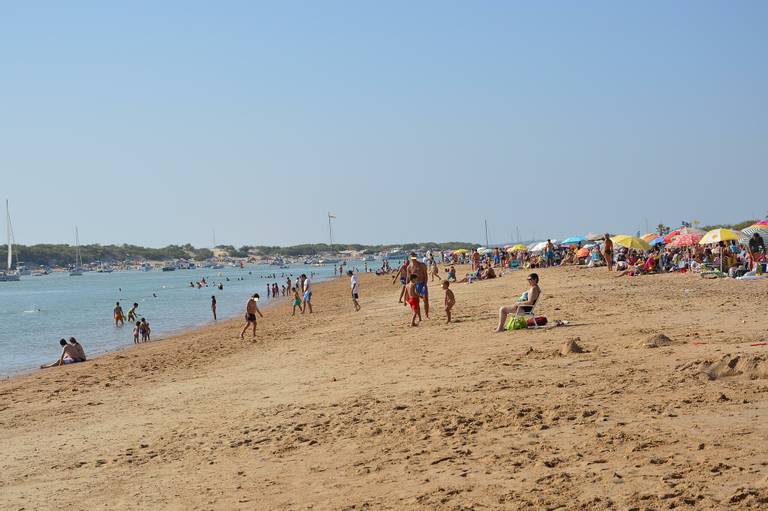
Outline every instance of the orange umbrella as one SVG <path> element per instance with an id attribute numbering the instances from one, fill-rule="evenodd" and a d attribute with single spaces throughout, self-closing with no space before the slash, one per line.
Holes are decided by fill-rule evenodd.
<path id="1" fill-rule="evenodd" d="M 590 252 L 591 251 L 587 248 L 583 247 L 577 251 L 576 255 L 578 258 L 587 257 L 589 256 Z"/>

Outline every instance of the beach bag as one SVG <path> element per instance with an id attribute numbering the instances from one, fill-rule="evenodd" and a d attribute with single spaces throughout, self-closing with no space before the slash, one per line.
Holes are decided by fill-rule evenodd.
<path id="1" fill-rule="evenodd" d="M 507 321 L 505 327 L 506 330 L 510 330 L 525 329 L 528 325 L 526 319 L 523 317 L 510 317 Z"/>
<path id="2" fill-rule="evenodd" d="M 534 319 L 532 318 L 527 319 L 527 327 L 542 326 L 547 324 L 547 318 L 543 316 L 539 316 L 535 318 L 535 322 L 534 324 Z"/>

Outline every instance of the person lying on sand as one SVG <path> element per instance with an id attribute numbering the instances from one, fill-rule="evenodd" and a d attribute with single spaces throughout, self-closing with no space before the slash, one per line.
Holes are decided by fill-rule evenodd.
<path id="1" fill-rule="evenodd" d="M 77 363 L 80 356 L 77 349 L 74 345 L 68 344 L 64 338 L 59 341 L 62 347 L 62 351 L 58 360 L 50 364 L 39 366 L 42 368 L 49 368 L 68 364 Z"/>
<path id="2" fill-rule="evenodd" d="M 501 307 L 499 311 L 499 321 L 496 332 L 502 332 L 504 329 L 504 324 L 508 315 L 512 313 L 521 313 L 530 312 L 540 296 L 539 279 L 537 273 L 531 273 L 527 279 L 530 286 L 529 290 L 522 294 L 515 305 Z"/>

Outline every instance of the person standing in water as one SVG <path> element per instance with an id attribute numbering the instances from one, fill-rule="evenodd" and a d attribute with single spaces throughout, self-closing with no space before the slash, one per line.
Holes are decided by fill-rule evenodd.
<path id="1" fill-rule="evenodd" d="M 217 319 L 217 312 L 216 314 L 217 303 L 215 295 L 211 295 L 211 308 L 213 316 L 214 321 L 218 320 Z"/>
<path id="2" fill-rule="evenodd" d="M 245 317 L 246 323 L 240 335 L 240 339 L 244 339 L 244 335 L 249 325 L 252 325 L 252 334 L 255 339 L 256 336 L 256 330 L 257 322 L 256 313 L 263 318 L 263 315 L 258 308 L 257 303 L 260 296 L 256 293 L 247 301 Z"/>
<path id="3" fill-rule="evenodd" d="M 136 311 L 137 311 L 139 304 L 137 303 L 133 303 L 133 306 L 129 309 L 128 316 L 127 318 L 128 322 L 132 323 L 136 321 L 137 317 Z"/>
<path id="4" fill-rule="evenodd" d="M 124 314 L 119 302 L 116 302 L 116 305 L 113 311 L 114 318 L 116 327 L 124 325 Z"/>

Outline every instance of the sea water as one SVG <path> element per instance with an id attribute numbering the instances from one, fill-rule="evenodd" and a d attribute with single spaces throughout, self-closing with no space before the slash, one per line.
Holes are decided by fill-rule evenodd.
<path id="1" fill-rule="evenodd" d="M 38 367 L 56 360 L 60 354 L 59 339 L 74 336 L 84 347 L 89 357 L 131 345 L 133 325 L 115 327 L 113 316 L 114 304 L 119 301 L 126 317 L 133 303 L 139 303 L 137 316 L 147 318 L 154 338 L 212 322 L 211 295 L 216 297 L 218 319 L 224 319 L 244 314 L 246 301 L 254 293 L 259 293 L 261 308 L 272 302 L 267 296 L 267 285 L 276 282 L 280 286 L 285 285 L 287 276 L 293 281 L 301 274 L 314 275 L 313 282 L 325 280 L 334 276 L 334 266 L 291 265 L 287 268 L 265 265 L 246 265 L 245 268 L 226 267 L 222 269 L 204 268 L 163 272 L 159 270 L 144 271 L 117 271 L 110 273 L 84 272 L 82 276 L 71 276 L 67 273 L 57 272 L 43 276 L 23 276 L 19 282 L 0 282 L 0 375 L 5 376 Z M 205 277 L 208 287 L 190 287 L 190 282 L 196 283 Z M 358 267 L 362 272 L 364 263 L 352 261 L 348 267 Z M 322 296 L 313 297 L 316 304 L 322 302 Z M 217 289 L 220 282 L 224 289 Z"/>

